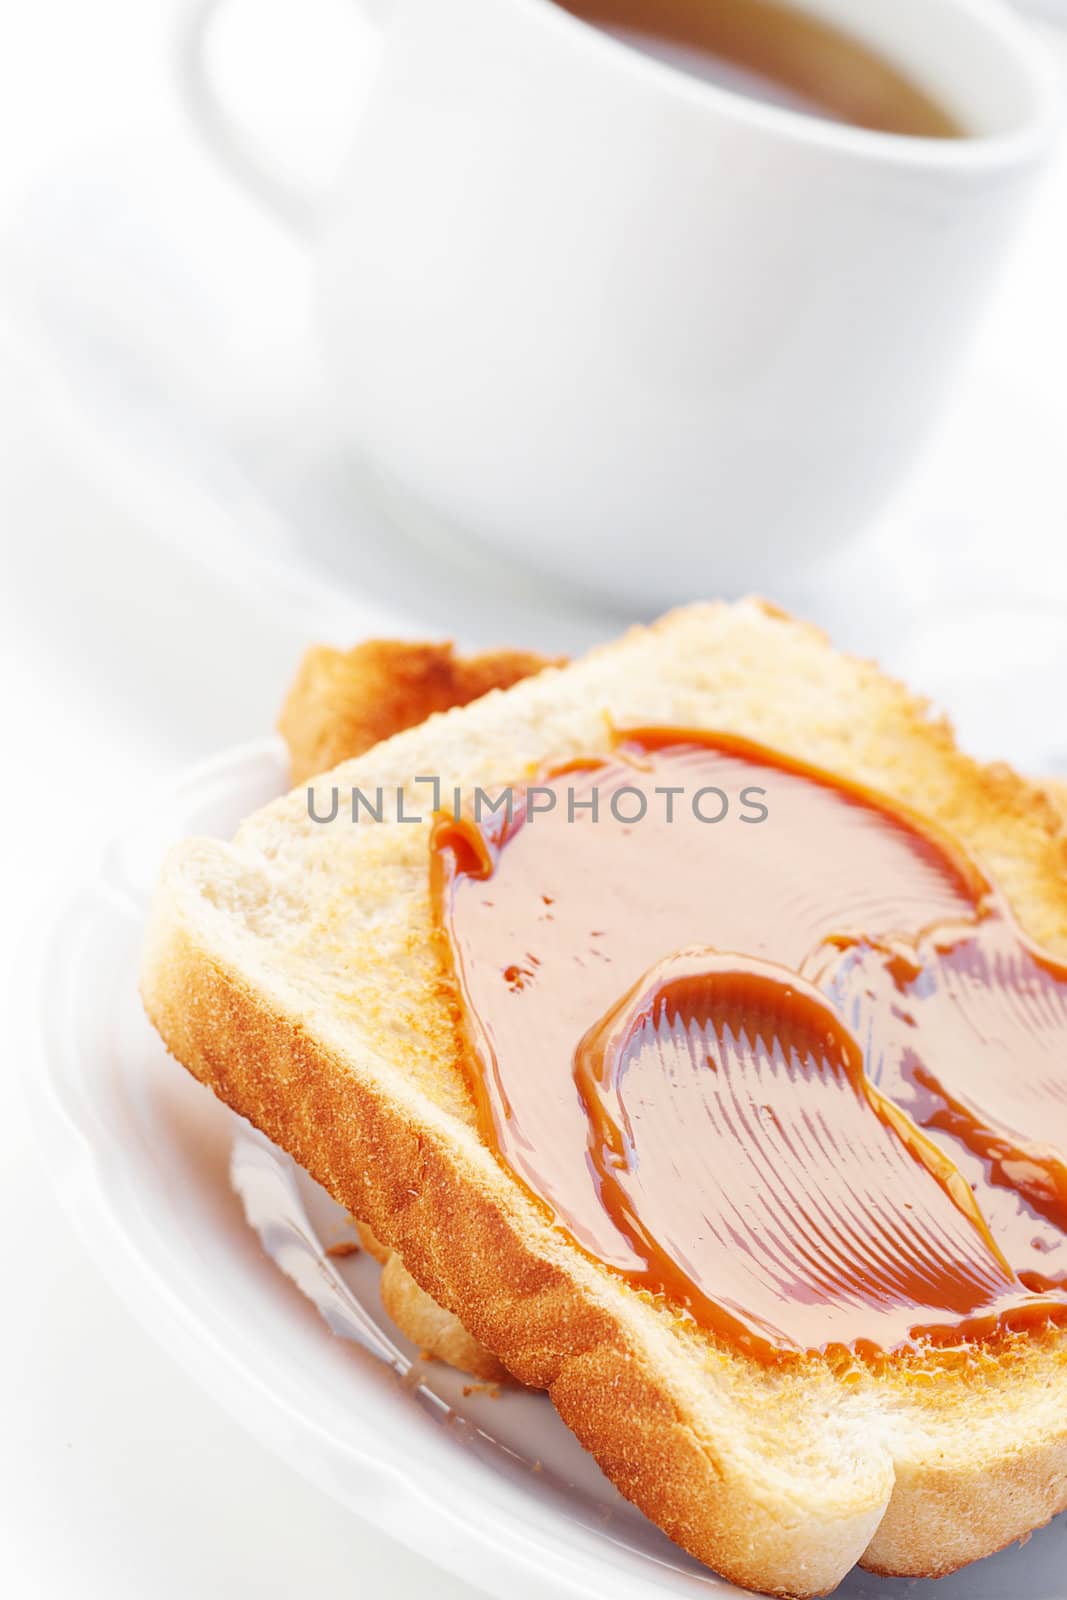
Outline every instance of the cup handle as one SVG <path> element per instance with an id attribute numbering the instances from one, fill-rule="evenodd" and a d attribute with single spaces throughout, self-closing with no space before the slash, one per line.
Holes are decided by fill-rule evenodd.
<path id="1" fill-rule="evenodd" d="M 219 97 L 206 64 L 206 43 L 215 14 L 224 6 L 227 0 L 189 0 L 180 14 L 177 53 L 178 84 L 192 122 L 215 157 L 289 231 L 306 240 L 314 235 L 321 217 L 322 201 L 310 188 L 283 178 L 258 148 L 256 140 L 231 115 Z M 357 0 L 360 12 L 373 24 L 380 25 L 381 0 Z"/>

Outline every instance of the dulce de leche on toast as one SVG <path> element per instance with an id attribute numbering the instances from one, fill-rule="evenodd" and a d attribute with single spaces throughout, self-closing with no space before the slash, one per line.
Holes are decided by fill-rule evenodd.
<path id="1" fill-rule="evenodd" d="M 619 733 L 611 748 L 540 775 L 488 818 L 438 816 L 430 848 L 435 919 L 455 989 L 456 1042 L 475 1098 L 481 1131 L 497 1156 L 581 1249 L 632 1283 L 767 1362 L 838 1348 L 869 1358 L 930 1342 L 951 1343 L 1067 1316 L 1067 1144 L 1067 970 L 1022 935 L 995 884 L 942 830 L 872 792 L 750 742 L 679 728 Z"/>

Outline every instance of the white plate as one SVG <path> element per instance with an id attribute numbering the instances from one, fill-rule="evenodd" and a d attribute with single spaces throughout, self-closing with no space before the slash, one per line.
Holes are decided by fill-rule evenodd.
<path id="1" fill-rule="evenodd" d="M 285 781 L 284 753 L 274 741 L 235 752 L 193 773 L 144 810 L 148 819 L 107 850 L 82 887 L 69 895 L 29 965 L 35 1034 L 22 1056 L 43 1150 L 73 1217 L 116 1289 L 187 1370 L 279 1455 L 339 1500 L 487 1593 L 515 1600 L 612 1595 L 613 1600 L 740 1593 L 685 1557 L 611 1488 L 540 1395 L 512 1392 L 495 1399 L 440 1365 L 423 1363 L 383 1317 L 377 1291 L 377 1269 L 366 1256 L 332 1259 L 326 1247 L 348 1235 L 343 1213 L 282 1154 L 234 1118 L 169 1060 L 138 1005 L 136 978 L 142 922 L 158 863 L 168 841 L 186 832 L 229 834 L 242 816 L 280 791 Z M 1029 1542 L 936 1585 L 851 1575 L 838 1593 L 849 1600 L 934 1600 L 1063 1600 L 1067 1523 L 1061 1518 Z"/>

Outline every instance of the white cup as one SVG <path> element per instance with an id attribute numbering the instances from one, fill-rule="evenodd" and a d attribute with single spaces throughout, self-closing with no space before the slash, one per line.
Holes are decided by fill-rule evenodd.
<path id="1" fill-rule="evenodd" d="M 290 222 L 308 231 L 316 256 L 321 330 L 341 425 L 366 466 L 410 523 L 451 531 L 576 587 L 647 609 L 702 594 L 763 586 L 817 561 L 880 507 L 936 415 L 1059 115 L 1056 72 L 1023 23 L 994 0 L 797 0 L 800 8 L 844 28 L 902 69 L 958 117 L 970 136 L 945 140 L 878 133 L 781 108 L 702 81 L 575 19 L 547 0 L 360 0 L 381 30 L 378 62 L 341 180 L 321 216 L 268 171 L 214 97 L 204 68 L 203 33 L 217 0 L 189 9 L 185 77 L 200 124 L 229 164 Z"/>

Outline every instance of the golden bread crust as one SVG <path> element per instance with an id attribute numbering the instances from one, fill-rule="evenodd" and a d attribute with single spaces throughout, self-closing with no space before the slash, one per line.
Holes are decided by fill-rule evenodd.
<path id="1" fill-rule="evenodd" d="M 289 748 L 294 785 L 326 771 L 431 716 L 471 702 L 496 689 L 504 689 L 554 663 L 533 651 L 499 650 L 470 657 L 457 656 L 451 643 L 369 640 L 347 651 L 317 645 L 307 650 L 281 710 L 278 727 Z"/>

